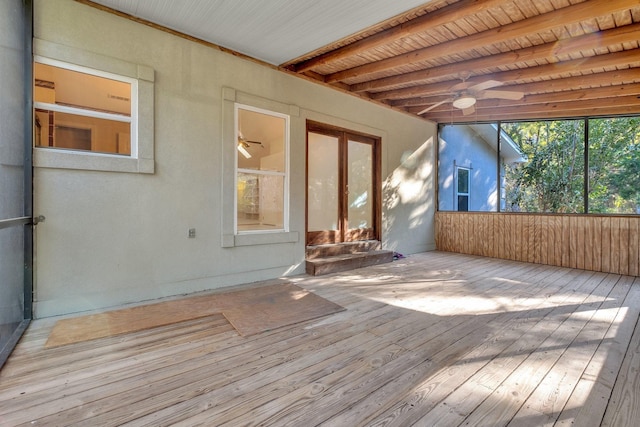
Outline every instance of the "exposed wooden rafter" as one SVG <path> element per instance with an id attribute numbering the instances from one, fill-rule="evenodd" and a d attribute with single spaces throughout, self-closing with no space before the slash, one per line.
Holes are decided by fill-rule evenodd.
<path id="1" fill-rule="evenodd" d="M 457 93 L 452 89 L 464 79 L 469 86 L 489 80 L 496 80 L 504 84 L 493 89 L 524 92 L 523 100 L 478 99 L 475 114 L 466 116 L 446 102 L 421 115 L 425 118 L 437 121 L 476 121 L 497 120 L 499 115 L 522 119 L 583 116 L 587 115 L 640 114 L 638 87 L 640 83 L 640 0 L 578 0 L 570 2 L 554 0 L 468 1 L 440 0 L 440 4 L 430 3 L 431 10 L 411 20 L 398 19 L 398 26 L 369 32 L 374 34 L 347 45 L 336 43 L 336 49 L 327 48 L 317 56 L 286 64 L 288 69 L 414 114 L 422 112 L 431 105 L 450 99 Z"/>
<path id="2" fill-rule="evenodd" d="M 381 32 L 353 43 L 291 66 L 292 69 L 298 72 L 304 72 L 321 65 L 351 56 L 356 55 L 373 48 L 387 44 L 429 29 L 435 26 L 442 25 L 498 5 L 505 0 L 463 0 L 429 14 Z"/>

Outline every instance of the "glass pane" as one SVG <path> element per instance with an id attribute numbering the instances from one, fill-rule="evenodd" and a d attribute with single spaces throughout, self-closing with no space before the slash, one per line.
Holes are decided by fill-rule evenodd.
<path id="1" fill-rule="evenodd" d="M 485 124 L 454 124 L 440 126 L 438 144 L 438 209 L 442 211 L 449 211 L 460 210 L 458 198 L 458 193 L 464 193 L 470 195 L 466 200 L 468 211 L 498 211 L 498 205 L 502 200 L 498 193 L 498 126 L 494 122 Z M 517 150 L 509 146 L 505 149 L 503 143 L 501 151 L 501 163 L 506 161 L 517 154 Z"/>
<path id="2" fill-rule="evenodd" d="M 372 145 L 349 140 L 348 147 L 348 229 L 373 228 L 373 173 L 372 168 L 373 162 Z"/>
<path id="3" fill-rule="evenodd" d="M 285 172 L 286 162 L 286 122 L 284 118 L 254 111 L 238 108 L 238 139 L 237 143 L 238 153 L 238 168 L 270 171 Z"/>
<path id="4" fill-rule="evenodd" d="M 0 229 L 0 271 L 1 282 L 0 291 L 0 349 L 2 349 L 19 323 L 24 319 L 24 228 L 20 226 L 2 229 Z"/>
<path id="5" fill-rule="evenodd" d="M 275 230 L 284 228 L 284 176 L 238 173 L 237 196 L 237 223 L 238 231 L 263 230 Z"/>
<path id="6" fill-rule="evenodd" d="M 75 107 L 90 110 L 131 116 L 131 85 L 128 83 L 39 63 L 34 63 L 34 101 L 39 102 Z"/>
<path id="7" fill-rule="evenodd" d="M 0 25 L 0 69 L 2 69 L 2 82 L 0 86 L 0 96 L 2 104 L 0 108 L 0 221 L 23 217 L 29 215 L 30 186 L 25 186 L 25 169 L 30 172 L 31 164 L 25 164 L 25 118 L 24 110 L 26 103 L 24 97 L 25 75 L 23 71 L 25 55 L 31 55 L 19 36 L 25 33 L 25 18 L 30 7 L 20 2 L 0 2 L 0 11 L 3 21 L 12 25 Z M 0 228 L 0 369 L 11 350 L 20 324 L 30 312 L 31 301 L 24 302 L 25 290 L 25 272 L 31 270 L 31 266 L 24 263 L 29 262 L 25 257 L 25 234 L 29 228 L 22 225 Z"/>
<path id="8" fill-rule="evenodd" d="M 584 213 L 584 121 L 579 120 L 502 123 L 503 129 L 521 149 L 526 160 L 504 165 L 505 173 L 506 207 L 505 211 L 570 213 Z"/>
<path id="9" fill-rule="evenodd" d="M 640 214 L 640 117 L 597 119 L 589 120 L 589 212 L 594 213 L 625 214 Z"/>
<path id="10" fill-rule="evenodd" d="M 67 149 L 80 150 L 114 154 L 130 155 L 130 123 L 65 113 L 36 109 L 35 114 L 35 126 L 34 131 L 35 145 L 41 147 L 53 147 Z"/>
<path id="11" fill-rule="evenodd" d="M 314 133 L 308 133 L 308 231 L 338 230 L 338 197 L 339 171 L 338 167 L 339 151 L 338 138 Z"/>
<path id="12" fill-rule="evenodd" d="M 459 168 L 458 171 L 458 193 L 463 193 L 468 194 L 469 192 L 469 170 L 467 169 Z"/>
<path id="13" fill-rule="evenodd" d="M 469 197 L 465 195 L 459 195 L 458 198 L 458 211 L 465 212 L 469 211 L 468 210 L 468 201 Z"/>

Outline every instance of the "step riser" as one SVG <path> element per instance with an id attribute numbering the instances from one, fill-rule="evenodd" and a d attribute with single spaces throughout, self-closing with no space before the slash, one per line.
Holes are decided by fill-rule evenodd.
<path id="1" fill-rule="evenodd" d="M 378 241 L 365 241 L 361 242 L 345 243 L 328 245 L 310 246 L 306 248 L 306 259 L 311 259 L 322 258 L 347 254 L 361 253 L 379 250 L 381 249 L 381 243 Z"/>
<path id="2" fill-rule="evenodd" d="M 324 258 L 310 259 L 306 260 L 306 270 L 307 274 L 316 276 L 340 272 L 391 262 L 393 261 L 393 251 L 375 251 L 370 253 L 351 254 L 353 256 L 340 256 L 333 259 Z"/>

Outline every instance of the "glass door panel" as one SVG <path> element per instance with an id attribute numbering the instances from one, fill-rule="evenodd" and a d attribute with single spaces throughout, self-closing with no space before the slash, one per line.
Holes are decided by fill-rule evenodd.
<path id="1" fill-rule="evenodd" d="M 307 221 L 308 239 L 310 244 L 329 243 L 338 241 L 340 200 L 339 139 L 334 136 L 308 132 L 308 168 Z"/>
<path id="2" fill-rule="evenodd" d="M 374 197 L 373 176 L 373 145 L 349 139 L 348 143 L 347 158 L 347 192 L 348 196 L 347 205 L 347 231 L 346 240 L 360 240 L 372 238 L 374 223 L 374 206 L 373 201 Z"/>
<path id="3" fill-rule="evenodd" d="M 379 141 L 374 138 L 319 124 L 310 124 L 307 131 L 307 235 L 306 244 L 313 245 L 378 239 L 379 217 L 379 175 L 377 171 L 379 156 Z"/>

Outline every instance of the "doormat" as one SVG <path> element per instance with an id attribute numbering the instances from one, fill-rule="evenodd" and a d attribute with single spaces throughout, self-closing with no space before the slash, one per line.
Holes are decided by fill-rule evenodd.
<path id="1" fill-rule="evenodd" d="M 241 336 L 248 336 L 343 311 L 343 307 L 290 283 L 281 283 L 231 292 L 192 297 L 123 309 L 96 314 L 60 320 L 56 322 L 45 345 L 48 348 L 124 334 L 209 316 L 222 313 Z"/>

